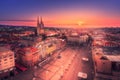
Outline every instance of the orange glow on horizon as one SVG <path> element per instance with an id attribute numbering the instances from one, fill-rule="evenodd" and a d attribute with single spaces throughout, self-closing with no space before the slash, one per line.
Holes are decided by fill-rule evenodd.
<path id="1" fill-rule="evenodd" d="M 64 12 L 62 11 L 63 12 L 58 12 L 54 14 L 48 14 L 43 16 L 47 16 L 48 17 L 43 17 L 43 21 L 46 27 L 60 27 L 75 28 L 87 28 L 92 27 L 90 28 L 99 27 L 97 28 L 102 27 L 120 27 L 120 18 L 111 16 L 109 15 L 98 12 L 92 11 L 74 12 L 76 11 L 71 12 L 71 11 Z M 33 17 L 33 21 L 34 19 L 35 21 L 31 22 L 17 21 L 0 21 L 0 24 L 15 25 L 33 26 L 36 26 L 37 21 L 36 21 L 36 17 L 37 16 Z"/>

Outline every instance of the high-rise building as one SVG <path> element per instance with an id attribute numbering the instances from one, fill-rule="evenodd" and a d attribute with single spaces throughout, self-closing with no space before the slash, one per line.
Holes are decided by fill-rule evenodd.
<path id="1" fill-rule="evenodd" d="M 41 19 L 41 21 L 39 21 L 39 15 L 37 18 L 37 35 L 44 34 L 44 24 L 42 20 L 42 16 Z"/>

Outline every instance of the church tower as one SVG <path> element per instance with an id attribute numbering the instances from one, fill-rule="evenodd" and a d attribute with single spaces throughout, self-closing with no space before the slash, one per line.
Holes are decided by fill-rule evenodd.
<path id="1" fill-rule="evenodd" d="M 41 16 L 40 27 L 41 29 L 44 28 L 44 24 L 42 20 L 42 18 Z"/>
<path id="2" fill-rule="evenodd" d="M 37 34 L 38 36 L 42 34 L 44 34 L 44 24 L 42 20 L 42 16 L 41 19 L 41 21 L 39 21 L 39 15 L 37 18 Z"/>

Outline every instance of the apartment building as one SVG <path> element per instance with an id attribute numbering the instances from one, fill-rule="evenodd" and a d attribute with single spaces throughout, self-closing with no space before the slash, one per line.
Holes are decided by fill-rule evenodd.
<path id="1" fill-rule="evenodd" d="M 96 71 L 99 73 L 110 74 L 114 76 L 119 76 L 120 74 L 120 55 L 101 55 L 103 56 L 97 55 L 96 58 L 96 62 L 95 60 L 96 64 Z M 98 56 L 100 57 L 97 57 Z"/>
<path id="2" fill-rule="evenodd" d="M 10 75 L 10 71 L 11 73 L 14 69 L 15 63 L 14 52 L 13 52 L 8 48 L 4 47 L 0 47 L 0 77 L 9 76 Z"/>
<path id="3" fill-rule="evenodd" d="M 18 59 L 16 60 L 18 64 L 19 63 L 27 67 L 31 67 L 37 63 L 40 59 L 40 54 L 39 54 L 37 49 L 32 47 L 26 47 L 24 48 L 23 48 L 17 51 L 16 57 Z"/>

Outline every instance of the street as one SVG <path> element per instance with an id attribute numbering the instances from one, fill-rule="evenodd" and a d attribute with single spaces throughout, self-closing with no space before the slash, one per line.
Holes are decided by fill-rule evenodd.
<path id="1" fill-rule="evenodd" d="M 78 72 L 82 72 L 87 73 L 88 77 L 88 79 L 86 80 L 93 80 L 94 76 L 94 71 L 93 66 L 92 59 L 89 47 L 83 46 L 85 47 L 75 46 L 74 47 L 69 45 L 64 49 L 64 50 L 58 53 L 55 53 L 53 56 L 54 59 L 52 61 L 41 67 L 38 66 L 34 71 L 28 71 L 21 73 L 16 76 L 15 75 L 15 80 L 78 80 L 78 76 L 77 78 Z M 83 61 L 82 58 L 85 57 L 89 59 L 89 61 Z M 57 56 L 59 55 L 60 57 Z"/>
<path id="2" fill-rule="evenodd" d="M 83 72 L 87 73 L 88 77 L 88 79 L 86 80 L 93 80 L 94 76 L 93 73 L 94 75 L 94 71 L 92 63 L 92 58 L 90 53 L 89 52 L 89 48 L 84 47 L 80 48 L 79 47 L 75 47 L 71 50 L 74 50 L 77 54 L 72 63 L 68 70 L 67 72 L 66 70 L 66 73 L 62 79 L 60 80 L 78 80 L 78 76 L 77 78 L 78 72 Z M 86 57 L 90 60 L 87 62 L 82 60 L 82 57 Z"/>
<path id="3" fill-rule="evenodd" d="M 93 77 L 94 72 L 92 62 L 92 58 L 90 53 L 89 48 L 83 47 L 81 48 L 76 46 L 74 47 L 67 46 L 67 47 L 64 51 L 60 53 L 61 57 L 62 58 L 58 58 L 54 59 L 55 60 L 46 65 L 42 67 L 42 69 L 38 72 L 36 72 L 38 78 L 42 80 L 78 80 L 77 74 L 79 73 L 77 72 L 84 72 L 88 74 L 88 80 L 93 80 L 94 75 Z M 83 57 L 86 57 L 90 60 L 88 61 L 87 62 L 82 60 Z"/>

